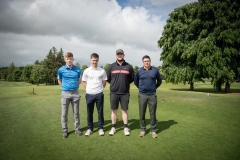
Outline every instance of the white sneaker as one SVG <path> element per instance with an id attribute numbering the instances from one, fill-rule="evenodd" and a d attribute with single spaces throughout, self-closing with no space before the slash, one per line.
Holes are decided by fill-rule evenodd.
<path id="1" fill-rule="evenodd" d="M 125 126 L 124 131 L 125 136 L 129 136 L 130 134 L 130 129 L 126 127 Z"/>
<path id="2" fill-rule="evenodd" d="M 99 129 L 99 134 L 100 136 L 104 136 L 104 132 L 103 129 Z"/>
<path id="3" fill-rule="evenodd" d="M 110 136 L 113 136 L 116 132 L 116 131 L 115 127 L 112 127 L 109 133 Z"/>
<path id="4" fill-rule="evenodd" d="M 93 132 L 89 129 L 88 129 L 85 134 L 85 136 L 90 136 L 92 133 Z"/>

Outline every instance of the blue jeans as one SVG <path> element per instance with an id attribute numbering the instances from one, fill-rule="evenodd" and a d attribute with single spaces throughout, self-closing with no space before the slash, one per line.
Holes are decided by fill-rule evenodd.
<path id="1" fill-rule="evenodd" d="M 88 124 L 88 129 L 92 130 L 93 132 L 93 119 L 94 105 L 96 102 L 96 105 L 98 113 L 98 129 L 103 129 L 104 123 L 103 105 L 104 103 L 104 95 L 101 91 L 101 93 L 95 94 L 86 94 L 87 113 L 88 114 L 87 118 Z"/>
<path id="2" fill-rule="evenodd" d="M 68 111 L 70 103 L 71 103 L 74 117 L 74 120 L 75 130 L 78 130 L 80 125 L 79 112 L 79 106 L 80 96 L 78 90 L 74 90 L 76 91 L 62 91 L 61 97 L 62 113 L 61 117 L 62 129 L 63 132 L 68 132 L 68 124 L 67 126 L 68 120 Z"/>

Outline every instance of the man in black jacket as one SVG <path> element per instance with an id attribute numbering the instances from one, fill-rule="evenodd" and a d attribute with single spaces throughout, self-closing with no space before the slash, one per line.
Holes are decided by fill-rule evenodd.
<path id="1" fill-rule="evenodd" d="M 116 127 L 117 115 L 119 103 L 120 101 L 122 112 L 122 117 L 124 125 L 124 133 L 127 137 L 128 136 L 130 135 L 130 131 L 128 127 L 128 113 L 127 113 L 129 101 L 130 93 L 129 95 L 130 84 L 133 82 L 134 78 L 134 72 L 132 66 L 126 62 L 125 63 L 124 57 L 125 55 L 123 50 L 119 48 L 116 52 L 116 62 L 112 63 L 109 67 L 108 71 L 107 72 L 107 80 L 110 84 L 110 102 L 112 111 L 111 115 L 112 125 L 111 131 L 109 133 L 112 137 L 116 132 Z"/>

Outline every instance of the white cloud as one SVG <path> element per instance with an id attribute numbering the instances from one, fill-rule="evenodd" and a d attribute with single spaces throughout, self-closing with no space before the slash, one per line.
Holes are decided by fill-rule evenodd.
<path id="1" fill-rule="evenodd" d="M 81 64 L 89 64 L 89 55 L 94 52 L 99 53 L 100 57 L 100 64 L 104 65 L 115 61 L 115 52 L 118 48 L 122 48 L 125 52 L 126 56 L 126 61 L 133 65 L 141 66 L 141 56 L 148 54 L 152 59 L 152 64 L 156 66 L 160 65 L 160 50 L 156 44 L 161 35 L 165 21 L 160 14 L 152 14 L 151 10 L 144 6 L 131 7 L 129 6 L 123 8 L 114 0 L 74 0 L 70 1 L 60 0 L 24 0 L 20 1 L 16 0 L 4 0 L 0 2 L 0 33 L 1 44 L 0 45 L 0 66 L 7 66 L 13 61 L 17 66 L 32 63 L 36 60 L 42 61 L 53 46 L 60 50 L 61 47 L 64 52 L 69 51 L 74 52 L 75 60 Z"/>

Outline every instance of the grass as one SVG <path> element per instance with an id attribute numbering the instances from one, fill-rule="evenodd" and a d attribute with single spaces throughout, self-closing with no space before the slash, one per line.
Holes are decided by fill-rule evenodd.
<path id="1" fill-rule="evenodd" d="M 60 118 L 61 113 L 60 96 L 61 91 L 59 86 L 48 86 L 42 85 L 38 86 L 20 82 L 10 82 L 0 81 L 0 126 L 1 130 L 0 135 L 0 155 L 1 159 L 100 159 L 161 159 L 165 160 L 180 159 L 186 160 L 187 159 L 231 160 L 240 159 L 240 83 L 235 83 L 231 85 L 232 93 L 225 94 L 216 92 L 209 83 L 204 84 L 200 83 L 195 84 L 195 91 L 189 91 L 187 85 L 175 85 L 163 83 L 157 92 L 158 98 L 157 121 L 157 127 L 158 139 L 153 139 L 149 133 L 149 113 L 146 114 L 147 130 L 146 136 L 142 138 L 138 136 L 140 132 L 139 124 L 137 95 L 138 91 L 134 85 L 131 86 L 131 98 L 129 106 L 129 126 L 132 134 L 128 137 L 124 136 L 120 109 L 117 125 L 117 133 L 113 136 L 107 135 L 111 127 L 109 97 L 109 85 L 105 89 L 105 104 L 104 108 L 105 122 L 105 136 L 99 136 L 97 130 L 97 115 L 95 109 L 94 116 L 94 124 L 95 128 L 92 135 L 88 137 L 82 136 L 77 136 L 74 132 L 73 117 L 71 107 L 69 110 L 69 121 L 68 123 L 70 134 L 66 140 L 62 138 Z M 83 87 L 81 86 L 79 90 L 81 95 L 80 110 L 81 129 L 84 133 L 87 129 L 87 114 Z M 210 96 L 206 95 L 210 92 Z M 34 88 L 34 94 L 32 94 Z"/>

